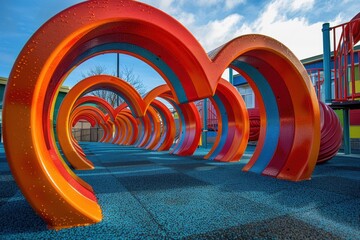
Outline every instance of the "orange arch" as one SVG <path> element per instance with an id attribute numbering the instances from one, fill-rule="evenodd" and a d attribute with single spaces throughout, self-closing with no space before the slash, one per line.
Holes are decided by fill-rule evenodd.
<path id="1" fill-rule="evenodd" d="M 211 150 L 204 158 L 206 159 L 210 158 L 219 161 L 239 161 L 247 146 L 249 135 L 249 125 L 247 109 L 241 96 L 233 86 L 226 80 L 222 79 L 219 83 L 214 97 L 210 98 L 217 112 L 218 120 L 219 118 L 217 136 L 214 144 Z"/>
<path id="2" fill-rule="evenodd" d="M 59 142 L 64 154 L 72 166 L 77 169 L 92 169 L 93 165 L 90 161 L 79 156 L 75 150 L 73 145 L 71 144 L 69 131 L 62 131 L 62 129 L 66 129 L 69 125 L 69 119 L 71 111 L 73 108 L 77 99 L 78 99 L 83 95 L 96 89 L 105 88 L 121 94 L 124 99 L 125 99 L 136 116 L 143 116 L 145 108 L 142 98 L 132 86 L 126 82 L 112 76 L 102 75 L 88 77 L 77 84 L 68 92 L 59 109 L 57 125 Z M 107 141 L 111 140 L 107 136 L 100 141 Z M 105 127 L 108 131 L 110 127 L 106 126 Z"/>
<path id="3" fill-rule="evenodd" d="M 315 166 L 320 144 L 320 131 L 319 108 L 316 95 L 306 71 L 300 61 L 281 43 L 269 37 L 254 34 L 239 37 L 225 44 L 218 52 L 213 60 L 220 70 L 230 65 L 246 77 L 249 83 L 262 101 L 260 108 L 261 120 L 265 127 L 266 134 L 260 134 L 259 142 L 265 144 L 260 144 L 256 149 L 250 161 L 243 170 L 256 172 L 284 179 L 295 180 L 309 179 Z M 275 111 L 270 112 L 271 105 L 275 105 Z M 278 134 L 273 133 L 277 128 Z M 273 104 L 269 105 L 271 100 Z"/>
<path id="4" fill-rule="evenodd" d="M 155 146 L 154 146 L 153 150 L 161 151 L 165 151 L 170 149 L 173 144 L 176 132 L 176 128 L 174 119 L 172 114 L 168 108 L 162 103 L 156 99 L 152 101 L 151 106 L 158 111 L 162 118 L 163 126 L 163 130 L 161 138 Z"/>
<path id="5" fill-rule="evenodd" d="M 45 23 L 27 42 L 16 61 L 8 82 L 4 99 L 3 119 L 6 156 L 15 179 L 28 201 L 38 214 L 53 228 L 60 228 L 90 224 L 102 220 L 101 210 L 90 187 L 80 180 L 65 165 L 56 147 L 51 124 L 56 95 L 61 84 L 70 71 L 83 61 L 97 54 L 112 51 L 124 52 L 142 59 L 156 69 L 169 85 L 173 101 L 183 103 L 211 96 L 215 93 L 216 87 L 225 68 L 231 66 L 246 76 L 261 101 L 260 106 L 261 123 L 264 127 L 259 138 L 259 143 L 253 157 L 244 170 L 290 180 L 309 179 L 316 163 L 320 142 L 320 129 L 319 110 L 315 93 L 305 70 L 300 63 L 288 49 L 278 42 L 268 37 L 257 35 L 247 35 L 231 41 L 207 55 L 195 38 L 179 23 L 161 11 L 140 2 L 130 0 L 87 1 L 66 9 Z M 186 126 L 186 135 L 177 154 L 192 154 L 200 137 L 199 127 L 200 123 L 196 110 L 190 103 L 188 107 L 182 106 L 185 120 L 193 124 Z M 65 130 L 69 125 L 69 117 L 73 102 L 69 100 L 67 104 L 60 106 L 66 115 L 59 114 L 59 121 Z M 139 118 L 145 114 L 145 104 L 136 95 L 130 95 L 137 104 L 132 109 Z M 92 164 L 75 157 L 68 158 L 81 169 L 92 169 Z M 101 76 L 98 83 L 93 82 L 93 86 L 103 86 L 103 82 L 112 81 L 109 77 Z M 60 131 L 62 141 L 71 141 L 68 131 Z M 76 150 L 69 144 L 65 149 L 68 154 Z M 277 108 L 273 112 L 269 101 Z M 87 20 L 79 22 L 79 16 Z M 81 91 L 70 93 L 75 96 Z M 49 189 L 45 194 L 42 187 Z M 272 96 L 262 89 L 268 89 Z M 34 196 L 43 196 L 39 200 Z"/>

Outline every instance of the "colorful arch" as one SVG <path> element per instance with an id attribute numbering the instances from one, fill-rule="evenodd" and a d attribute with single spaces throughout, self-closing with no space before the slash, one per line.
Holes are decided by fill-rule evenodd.
<path id="1" fill-rule="evenodd" d="M 116 1 L 94 1 L 90 0 L 73 6 L 63 11 L 45 23 L 27 42 L 16 61 L 9 78 L 4 98 L 3 120 L 5 147 L 7 158 L 15 179 L 26 198 L 37 213 L 53 228 L 60 228 L 92 224 L 98 222 L 102 219 L 101 209 L 90 186 L 75 175 L 65 164 L 55 144 L 52 120 L 55 101 L 59 87 L 70 71 L 86 59 L 99 54 L 112 51 L 123 52 L 137 57 L 152 66 L 165 80 L 169 86 L 169 92 L 162 96 L 175 103 L 185 103 L 176 106 L 182 114 L 182 134 L 179 142 L 171 151 L 182 156 L 194 153 L 200 138 L 200 119 L 196 107 L 191 101 L 214 96 L 223 71 L 230 66 L 245 76 L 260 100 L 259 107 L 261 122 L 259 143 L 252 158 L 243 170 L 294 181 L 309 179 L 314 168 L 319 151 L 320 139 L 320 115 L 316 97 L 311 82 L 301 64 L 287 48 L 275 40 L 261 35 L 246 35 L 231 41 L 207 55 L 195 38 L 178 22 L 163 12 L 140 2 L 130 0 Z M 84 84 L 84 90 L 75 90 L 68 93 L 72 100 L 64 100 L 60 109 L 58 121 L 65 131 L 59 130 L 61 142 L 68 144 L 65 148 L 68 160 L 81 169 L 92 169 L 92 164 L 73 154 L 76 150 L 72 145 L 68 130 L 70 112 L 76 99 L 85 92 L 97 87 L 113 88 L 118 80 L 109 76 L 95 76 L 90 85 Z M 132 109 L 138 118 L 145 115 L 145 104 L 141 99 L 130 93 L 129 105 L 136 103 Z M 79 16 L 86 20 L 79 22 Z M 115 89 L 123 93 L 121 87 Z"/>
<path id="2" fill-rule="evenodd" d="M 76 101 L 73 107 L 74 108 L 84 104 L 94 104 L 99 108 L 106 110 L 106 112 L 113 121 L 114 119 L 114 108 L 104 99 L 100 97 L 96 96 L 83 96 Z"/>
<path id="3" fill-rule="evenodd" d="M 151 106 L 158 112 L 161 117 L 163 125 L 162 133 L 161 138 L 158 142 L 152 149 L 153 150 L 162 151 L 166 151 L 170 149 L 173 144 L 176 132 L 176 128 L 174 118 L 172 114 L 168 108 L 161 102 L 160 101 L 155 99 L 151 102 Z"/>
<path id="4" fill-rule="evenodd" d="M 79 121 L 84 120 L 90 123 L 91 127 L 95 127 L 96 123 L 96 121 L 92 118 L 87 115 L 80 115 L 78 116 L 74 119 L 72 123 L 72 127 L 74 127 Z"/>
<path id="5" fill-rule="evenodd" d="M 214 144 L 210 151 L 204 158 L 207 159 L 213 159 L 219 161 L 238 161 L 245 151 L 249 137 L 249 125 L 247 109 L 242 98 L 235 88 L 226 80 L 222 79 L 218 85 L 214 96 L 210 98 L 210 100 L 215 108 L 219 117 L 218 128 L 218 133 Z"/>
<path id="6" fill-rule="evenodd" d="M 70 141 L 70 131 L 63 131 L 63 129 L 67 129 L 71 112 L 77 100 L 85 94 L 98 89 L 105 89 L 114 91 L 121 95 L 135 115 L 139 117 L 144 116 L 145 107 L 141 97 L 135 89 L 131 85 L 124 81 L 113 76 L 101 75 L 92 76 L 85 79 L 76 84 L 67 94 L 62 103 L 59 109 L 58 115 L 57 126 L 59 143 L 66 158 L 73 167 L 77 169 L 92 169 L 93 165 L 89 160 L 85 159 L 78 155 Z M 109 133 L 112 129 L 112 127 L 105 123 L 104 130 L 104 136 L 100 141 L 104 141 L 109 142 L 113 136 Z"/>
<path id="7" fill-rule="evenodd" d="M 160 97 L 167 92 L 171 90 L 168 85 L 164 84 L 156 87 L 145 95 L 144 100 L 146 108 L 148 108 L 151 106 L 158 112 L 161 117 L 163 121 L 164 133 L 158 143 L 151 149 L 161 151 L 169 150 L 173 144 L 176 132 L 176 128 L 173 116 L 169 109 L 162 103 L 155 98 Z M 175 105 L 175 103 L 172 104 Z"/>
<path id="8" fill-rule="evenodd" d="M 216 52 L 213 58 L 214 63 L 223 65 L 218 69 L 223 69 L 229 65 L 243 75 L 247 79 L 259 100 L 259 107 L 261 119 L 261 130 L 258 143 L 253 156 L 243 170 L 294 181 L 309 179 L 315 166 L 320 144 L 320 133 L 319 108 L 315 92 L 304 67 L 286 47 L 272 38 L 260 35 L 246 35 L 235 39 L 226 44 Z"/>
<path id="9" fill-rule="evenodd" d="M 338 118 L 335 112 L 327 105 L 323 102 L 319 101 L 321 121 L 321 140 L 319 153 L 317 163 L 323 163 L 329 160 L 334 157 L 342 145 L 343 133 L 342 127 Z"/>
<path id="10" fill-rule="evenodd" d="M 201 134 L 201 125 L 200 116 L 194 103 L 178 104 L 176 103 L 172 93 L 168 85 L 160 85 L 151 91 L 144 97 L 144 101 L 147 108 L 156 97 L 160 97 L 168 101 L 174 108 L 178 112 L 180 120 L 180 130 L 179 141 L 175 144 L 173 146 L 170 152 L 177 155 L 184 156 L 193 154 L 198 146 L 200 140 Z"/>
<path id="11" fill-rule="evenodd" d="M 123 109 L 120 113 L 118 113 L 116 117 L 115 124 L 117 124 L 117 129 L 119 130 L 115 132 L 115 134 L 114 139 L 112 143 L 116 144 L 127 145 L 134 145 L 139 133 L 138 128 L 138 124 L 136 120 L 131 113 L 131 111 L 127 109 Z"/>
<path id="12" fill-rule="evenodd" d="M 123 134 L 122 141 L 117 144 L 128 145 L 133 145 L 135 142 L 137 138 L 138 134 L 138 127 L 136 119 L 131 115 L 130 111 L 125 111 L 118 115 L 118 118 L 122 120 L 125 124 L 125 125 L 123 128 Z"/>
<path id="13" fill-rule="evenodd" d="M 100 141 L 101 142 L 112 142 L 115 134 L 113 133 L 117 131 L 117 130 L 115 122 L 114 110 L 112 106 L 104 99 L 97 96 L 84 96 L 79 99 L 76 102 L 73 107 L 74 108 L 84 104 L 95 104 L 97 107 L 102 109 L 106 111 L 108 117 L 108 121 L 105 123 L 106 129 L 106 133 Z"/>
<path id="14" fill-rule="evenodd" d="M 259 110 L 258 108 L 254 108 L 252 109 L 248 109 L 248 112 L 250 124 L 250 128 L 249 141 L 256 141 L 259 139 L 260 129 L 260 115 Z"/>
<path id="15" fill-rule="evenodd" d="M 83 160 L 83 161 L 87 161 L 86 156 L 82 149 L 75 139 L 72 135 L 72 126 L 75 120 L 76 119 L 80 116 L 86 116 L 89 118 L 93 119 L 97 125 L 101 127 L 103 130 L 104 134 L 101 140 L 104 141 L 105 139 L 109 139 L 109 135 L 111 138 L 111 132 L 109 132 L 109 130 L 108 117 L 99 109 L 93 106 L 79 106 L 71 113 L 69 123 L 70 123 L 67 127 L 67 131 L 69 132 L 70 140 L 70 142 L 74 147 L 77 152 Z"/>
<path id="16" fill-rule="evenodd" d="M 148 136 L 147 141 L 145 141 L 138 146 L 143 147 L 146 149 L 153 149 L 155 146 L 160 140 L 161 134 L 160 136 L 161 132 L 160 120 L 156 110 L 151 106 L 150 105 L 147 109 L 146 113 L 146 117 L 149 118 L 150 122 L 149 128 L 146 129 L 146 136 Z"/>

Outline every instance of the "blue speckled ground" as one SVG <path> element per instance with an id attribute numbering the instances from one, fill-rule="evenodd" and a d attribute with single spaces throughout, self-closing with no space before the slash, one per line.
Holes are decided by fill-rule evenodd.
<path id="1" fill-rule="evenodd" d="M 331 161 L 316 168 L 312 180 L 294 183 L 240 171 L 250 156 L 250 149 L 239 163 L 218 163 L 199 159 L 205 152 L 200 148 L 194 157 L 181 157 L 133 148 L 97 143 L 82 143 L 84 149 L 96 166 L 96 170 L 75 172 L 94 187 L 105 217 L 102 222 L 94 225 L 56 231 L 47 229 L 46 225 L 32 210 L 21 194 L 10 173 L 1 144 L 0 151 L 0 239 L 177 239 L 181 238 L 194 239 L 360 239 L 360 159 L 353 155 L 349 156 L 339 155 Z"/>

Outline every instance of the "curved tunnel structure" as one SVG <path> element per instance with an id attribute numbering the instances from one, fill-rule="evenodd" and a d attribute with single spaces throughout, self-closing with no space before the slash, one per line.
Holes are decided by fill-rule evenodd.
<path id="1" fill-rule="evenodd" d="M 320 149 L 317 161 L 317 163 L 323 163 L 329 160 L 334 157 L 339 150 L 342 144 L 342 135 L 343 131 L 339 120 L 335 112 L 327 105 L 319 100 L 320 111 L 321 113 L 321 140 Z"/>
<path id="2" fill-rule="evenodd" d="M 203 158 L 208 159 L 212 159 L 220 161 L 238 161 L 245 151 L 249 137 L 249 126 L 248 115 L 245 104 L 243 100 L 236 90 L 230 83 L 223 79 L 218 84 L 214 97 L 209 98 L 217 112 L 217 116 L 220 116 L 218 126 L 218 132 L 217 137 L 213 146 L 209 153 Z"/>
<path id="3" fill-rule="evenodd" d="M 114 1 L 95 1 L 91 0 L 73 6 L 56 15 L 44 24 L 27 42 L 16 61 L 12 70 L 4 98 L 3 116 L 5 151 L 15 179 L 28 202 L 50 227 L 57 229 L 91 224 L 101 221 L 102 213 L 91 186 L 79 178 L 68 166 L 57 149 L 51 122 L 58 89 L 70 71 L 87 59 L 106 52 L 121 52 L 137 57 L 152 66 L 166 81 L 168 90 L 159 96 L 171 102 L 178 111 L 182 122 L 180 138 L 170 152 L 180 155 L 192 155 L 197 148 L 201 133 L 200 117 L 193 101 L 212 97 L 222 118 L 222 129 L 215 148 L 209 153 L 208 158 L 223 161 L 232 161 L 241 156 L 245 148 L 249 133 L 248 114 L 239 96 L 220 78 L 225 69 L 231 67 L 245 76 L 258 97 L 261 126 L 258 143 L 253 156 L 243 170 L 293 181 L 309 179 L 316 163 L 320 145 L 320 112 L 315 92 L 304 68 L 291 52 L 283 45 L 274 39 L 260 35 L 247 35 L 234 39 L 207 55 L 193 35 L 178 22 L 163 12 L 145 4 L 133 0 Z M 67 159 L 75 169 L 93 169 L 92 163 L 84 157 L 75 145 L 69 130 L 76 116 L 70 121 L 71 113 L 77 100 L 86 93 L 97 88 L 108 89 L 122 94 L 127 104 L 116 109 L 110 124 L 138 126 L 136 135 L 135 128 L 130 141 L 120 133 L 125 127 L 103 140 L 125 144 L 130 143 L 151 149 L 161 148 L 158 144 L 162 135 L 151 136 L 148 129 L 158 128 L 158 111 L 163 113 L 165 121 L 169 121 L 167 131 L 172 131 L 171 119 L 156 101 L 148 102 L 143 99 L 130 87 L 112 76 L 94 76 L 82 81 L 71 89 L 59 110 L 58 125 L 59 141 Z M 165 136 L 167 144 L 163 149 L 168 148 L 173 135 Z M 128 105 L 131 109 L 134 120 L 125 109 Z M 237 109 L 229 107 L 236 99 Z M 104 125 L 109 133 L 114 129 Z M 20 115 L 23 121 L 17 121 Z M 145 116 L 153 111 L 150 117 Z"/>
<path id="4" fill-rule="evenodd" d="M 135 116 L 140 117 L 144 115 L 145 107 L 141 97 L 135 89 L 128 83 L 112 76 L 98 75 L 86 78 L 74 86 L 68 93 L 64 99 L 60 107 L 57 122 L 57 130 L 59 143 L 65 156 L 72 166 L 77 169 L 92 169 L 93 165 L 89 160 L 79 157 L 76 151 L 74 151 L 73 147 L 69 139 L 70 139 L 71 131 L 64 131 L 69 125 L 71 111 L 79 98 L 89 92 L 100 89 L 107 89 L 119 93 L 125 100 Z M 102 140 L 101 141 L 109 142 L 113 135 L 109 133 L 111 126 L 106 126 L 107 129 Z M 112 112 L 111 110 L 107 110 Z"/>
<path id="5" fill-rule="evenodd" d="M 319 100 L 320 113 L 321 125 L 321 137 L 320 148 L 317 163 L 322 163 L 327 161 L 334 157 L 339 150 L 342 144 L 342 134 L 343 130 L 339 120 L 335 112 L 327 105 Z M 258 109 L 249 109 L 250 130 L 250 134 L 249 141 L 258 141 L 258 137 L 260 132 L 260 115 Z"/>
<path id="6" fill-rule="evenodd" d="M 309 179 L 315 166 L 320 144 L 320 131 L 319 108 L 313 87 L 303 66 L 290 51 L 274 39 L 257 35 L 246 35 L 233 40 L 217 50 L 215 61 L 223 62 L 232 67 L 244 76 L 254 91 L 259 101 L 259 108 L 261 120 L 261 130 L 258 143 L 252 158 L 243 170 L 284 179 L 293 180 Z M 240 44 L 245 42 L 248 44 Z M 304 116 L 300 118 L 296 116 Z"/>

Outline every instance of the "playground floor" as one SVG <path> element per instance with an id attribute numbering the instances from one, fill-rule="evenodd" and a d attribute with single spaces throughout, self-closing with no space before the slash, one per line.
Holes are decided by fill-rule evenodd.
<path id="1" fill-rule="evenodd" d="M 103 143 L 82 143 L 83 148 L 97 168 L 92 171 L 76 171 L 76 173 L 93 186 L 103 211 L 103 221 L 94 225 L 57 231 L 49 230 L 41 219 L 35 214 L 22 195 L 12 177 L 5 156 L 3 146 L 0 146 L 0 239 L 218 239 L 360 239 L 360 155 L 345 156 L 340 154 L 329 162 L 316 167 L 312 180 L 299 182 L 289 182 L 240 171 L 251 155 L 251 149 L 247 151 L 242 160 L 237 163 L 219 163 L 200 159 L 206 152 L 199 148 L 195 156 L 189 157 L 182 157 L 171 155 L 166 152 L 157 152 Z"/>

